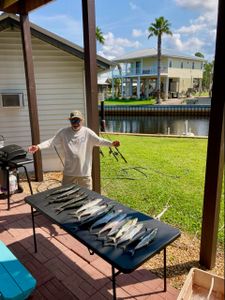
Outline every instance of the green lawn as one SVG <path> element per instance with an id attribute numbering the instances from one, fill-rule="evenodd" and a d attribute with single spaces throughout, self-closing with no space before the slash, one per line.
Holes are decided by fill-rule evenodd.
<path id="1" fill-rule="evenodd" d="M 109 154 L 108 148 L 101 147 L 104 154 L 101 158 L 102 186 L 102 193 L 132 208 L 153 216 L 159 214 L 167 204 L 171 207 L 163 214 L 161 220 L 177 227 L 183 231 L 200 236 L 201 232 L 201 223 L 205 173 L 207 139 L 168 138 L 160 137 L 151 137 L 129 136 L 122 135 L 120 136 L 111 136 L 111 139 L 118 139 L 122 142 L 119 149 L 129 163 L 125 163 L 117 154 L 119 161 Z M 221 200 L 221 208 L 219 229 L 219 242 L 224 241 L 224 204 Z"/>
<path id="2" fill-rule="evenodd" d="M 155 100 L 151 99 L 142 100 L 132 99 L 134 100 L 128 99 L 115 99 L 111 100 L 106 100 L 105 99 L 104 104 L 108 106 L 111 105 L 152 105 L 156 103 Z"/>

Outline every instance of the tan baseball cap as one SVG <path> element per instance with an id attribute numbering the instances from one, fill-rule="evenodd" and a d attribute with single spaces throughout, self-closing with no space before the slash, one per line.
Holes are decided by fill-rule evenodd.
<path id="1" fill-rule="evenodd" d="M 74 118 L 78 118 L 82 120 L 84 120 L 84 118 L 81 112 L 77 110 L 74 110 L 76 111 L 72 111 L 70 114 L 69 120 L 70 118 L 70 120 Z"/>

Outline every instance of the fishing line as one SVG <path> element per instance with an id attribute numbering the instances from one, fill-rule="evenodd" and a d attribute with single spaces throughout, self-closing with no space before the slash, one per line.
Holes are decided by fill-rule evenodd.
<path id="1" fill-rule="evenodd" d="M 61 186 L 61 180 L 53 179 L 48 179 L 38 185 L 36 188 L 37 192 L 42 192 L 46 190 L 49 190 L 56 187 Z"/>
<path id="2" fill-rule="evenodd" d="M 156 169 L 154 169 L 150 167 L 149 168 L 150 170 L 161 175 L 175 179 L 179 179 L 185 176 L 187 176 L 187 175 L 190 171 L 189 169 L 185 169 L 184 172 L 186 174 L 180 175 L 173 175 L 167 174 Z"/>
<path id="3" fill-rule="evenodd" d="M 113 155 L 118 162 L 118 160 L 117 155 L 121 155 L 119 156 L 126 162 L 124 163 L 128 163 L 126 159 L 118 148 L 119 147 L 114 147 L 116 151 L 113 151 L 111 146 L 110 148 L 109 146 L 110 152 L 109 150 L 109 154 L 113 154 Z M 101 134 L 104 138 L 104 135 L 105 135 L 108 140 L 112 141 L 112 140 L 108 134 L 104 132 L 104 133 L 105 134 Z"/>
<path id="4" fill-rule="evenodd" d="M 55 145 L 54 144 L 54 149 L 56 152 L 64 168 L 64 163 Z"/>
<path id="5" fill-rule="evenodd" d="M 154 169 L 150 167 L 149 168 L 137 166 L 132 167 L 122 168 L 122 169 L 118 171 L 117 175 L 114 177 L 102 177 L 105 179 L 118 179 L 137 180 L 142 180 L 147 179 L 149 175 L 145 172 L 142 170 L 150 170 L 154 172 L 163 176 L 169 177 L 173 179 L 179 179 L 187 175 L 190 171 L 189 169 L 184 170 L 185 174 L 183 175 L 173 175 L 167 174 L 158 170 Z M 143 177 L 129 176 L 129 172 L 130 170 L 134 170 L 142 174 L 142 176 Z M 143 176 L 146 177 L 144 179 Z"/>

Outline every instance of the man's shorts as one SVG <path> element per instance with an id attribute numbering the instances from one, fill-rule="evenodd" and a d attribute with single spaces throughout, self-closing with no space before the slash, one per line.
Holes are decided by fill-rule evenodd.
<path id="1" fill-rule="evenodd" d="M 69 184 L 72 183 L 77 184 L 81 186 L 89 189 L 92 190 L 92 177 L 90 176 L 79 177 L 63 175 L 62 184 L 63 185 Z"/>

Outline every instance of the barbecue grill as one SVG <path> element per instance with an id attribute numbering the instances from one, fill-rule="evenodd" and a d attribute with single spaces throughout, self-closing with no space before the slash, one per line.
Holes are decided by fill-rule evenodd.
<path id="1" fill-rule="evenodd" d="M 6 183 L 6 190 L 8 202 L 8 210 L 10 210 L 10 184 L 9 180 L 10 172 L 16 170 L 17 182 L 19 187 L 19 174 L 18 169 L 22 167 L 24 169 L 29 186 L 31 194 L 33 194 L 29 176 L 26 167 L 26 165 L 32 163 L 34 159 L 27 158 L 27 152 L 21 147 L 17 145 L 13 144 L 12 144 L 0 148 L 0 168 L 2 172 L 2 181 Z"/>

